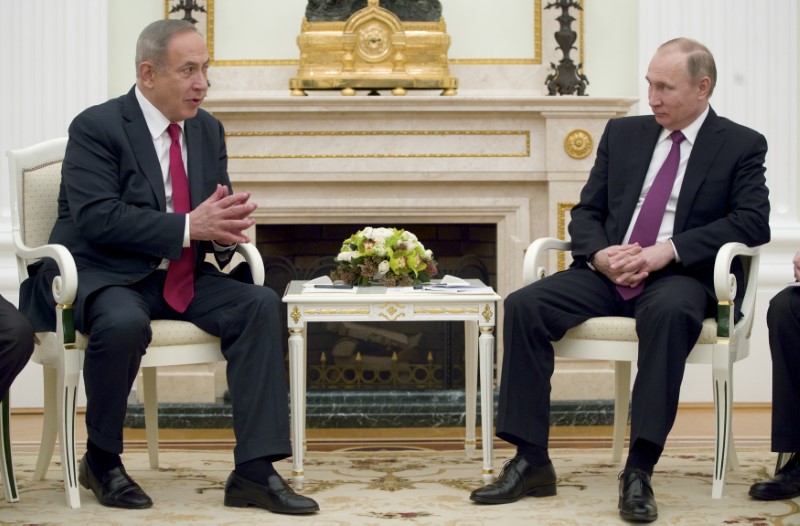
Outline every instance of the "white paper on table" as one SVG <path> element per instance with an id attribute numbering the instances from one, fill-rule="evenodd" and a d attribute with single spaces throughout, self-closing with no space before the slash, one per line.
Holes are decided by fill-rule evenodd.
<path id="1" fill-rule="evenodd" d="M 481 284 L 472 284 L 465 280 L 451 275 L 445 275 L 439 283 L 424 284 L 421 290 L 428 293 L 451 294 L 491 294 L 495 292 L 491 287 Z"/>

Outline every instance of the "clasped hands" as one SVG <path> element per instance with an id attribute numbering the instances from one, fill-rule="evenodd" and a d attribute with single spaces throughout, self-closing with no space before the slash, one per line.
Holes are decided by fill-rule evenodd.
<path id="1" fill-rule="evenodd" d="M 622 245 L 613 245 L 597 252 L 592 262 L 596 269 L 617 285 L 632 287 L 636 286 L 654 272 L 663 268 L 675 259 L 675 253 L 670 240 L 647 247 L 641 247 L 638 243 Z"/>
<path id="2" fill-rule="evenodd" d="M 256 222 L 248 216 L 257 208 L 257 204 L 248 202 L 251 195 L 248 191 L 230 194 L 227 186 L 218 184 L 214 193 L 189 213 L 191 239 L 213 241 L 221 245 L 230 245 L 250 242 L 250 238 L 243 232 Z"/>

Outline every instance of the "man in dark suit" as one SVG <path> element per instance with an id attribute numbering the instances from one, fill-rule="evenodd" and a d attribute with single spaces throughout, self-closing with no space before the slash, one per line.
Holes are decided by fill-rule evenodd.
<path id="1" fill-rule="evenodd" d="M 235 469 L 226 482 L 224 503 L 229 506 L 256 506 L 280 513 L 310 513 L 318 510 L 317 502 L 295 493 L 273 468 L 273 462 L 290 456 L 287 386 L 280 335 L 279 298 L 272 290 L 234 279 L 204 261 L 206 253 L 213 253 L 220 264 L 229 262 L 236 243 L 250 241 L 243 232 L 255 223 L 249 216 L 256 207 L 248 193 L 231 193 L 223 128 L 219 121 L 199 108 L 207 92 L 209 57 L 203 38 L 192 24 L 178 20 L 161 20 L 148 25 L 139 36 L 136 53 L 137 81 L 128 94 L 84 111 L 72 121 L 63 165 L 58 218 L 49 240 L 67 246 L 77 262 L 79 284 L 75 306 L 75 327 L 89 335 L 83 371 L 87 397 L 87 451 L 80 464 L 79 481 L 96 495 L 101 504 L 125 508 L 147 508 L 153 501 L 126 473 L 120 458 L 127 398 L 151 337 L 150 319 L 184 319 L 221 338 L 233 411 Z M 46 302 L 47 283 L 35 283 L 49 274 L 45 264 L 26 290 L 43 293 L 27 310 L 36 326 L 47 325 L 51 305 Z"/>
<path id="2" fill-rule="evenodd" d="M 612 315 L 635 317 L 639 344 L 638 372 L 632 392 L 631 446 L 624 471 L 620 474 L 620 516 L 629 521 L 654 521 L 658 511 L 649 479 L 675 419 L 686 358 L 700 335 L 702 320 L 714 312 L 713 265 L 718 250 L 725 242 L 740 242 L 753 247 L 770 241 L 768 191 L 765 184 L 766 139 L 759 133 L 717 116 L 707 103 L 717 79 L 713 56 L 703 44 L 683 38 L 664 43 L 651 60 L 646 77 L 653 116 L 639 116 L 610 120 L 599 143 L 595 164 L 572 212 L 569 226 L 573 259 L 571 268 L 512 293 L 505 301 L 504 338 L 505 346 L 496 435 L 517 446 L 517 455 L 504 468 L 497 481 L 472 493 L 471 500 L 488 504 L 514 502 L 524 495 L 544 496 L 556 494 L 556 475 L 548 454 L 550 382 L 554 366 L 552 342 L 561 338 L 566 331 L 591 317 Z M 741 281 L 741 267 L 734 270 Z M 660 209 L 653 204 L 661 198 Z"/>
<path id="3" fill-rule="evenodd" d="M 31 324 L 16 308 L 16 307 L 0 295 L 0 400 L 6 395 L 10 388 L 13 381 L 29 361 L 34 349 L 34 334 Z"/>
<path id="4" fill-rule="evenodd" d="M 792 454 L 788 461 L 778 470 L 773 478 L 753 484 L 749 491 L 749 495 L 760 500 L 782 500 L 800 497 L 800 421 L 797 417 L 800 406 L 800 354 L 797 343 L 800 339 L 800 276 L 800 250 L 793 257 L 794 285 L 787 287 L 776 295 L 770 302 L 767 314 L 770 348 L 773 366 L 772 437 L 772 451 Z"/>

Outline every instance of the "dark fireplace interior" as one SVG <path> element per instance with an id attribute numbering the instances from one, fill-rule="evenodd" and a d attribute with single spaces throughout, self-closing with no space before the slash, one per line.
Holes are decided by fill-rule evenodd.
<path id="1" fill-rule="evenodd" d="M 311 323 L 307 328 L 307 382 L 309 390 L 435 390 L 464 388 L 464 325 L 459 322 L 400 322 L 396 323 Z M 265 284 L 282 296 L 289 281 L 310 279 L 327 274 L 335 267 L 334 258 L 345 239 L 366 225 L 327 224 L 323 225 L 258 225 L 256 236 L 258 248 L 264 258 L 266 274 Z M 425 247 L 432 250 L 438 263 L 439 277 L 450 274 L 463 278 L 475 278 L 496 287 L 496 224 L 394 224 L 415 234 Z M 281 338 L 288 353 L 288 332 Z"/>

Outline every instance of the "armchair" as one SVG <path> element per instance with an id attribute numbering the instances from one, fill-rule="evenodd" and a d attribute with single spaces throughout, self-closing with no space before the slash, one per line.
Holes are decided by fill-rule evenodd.
<path id="1" fill-rule="evenodd" d="M 748 356 L 754 313 L 760 251 L 758 247 L 751 248 L 739 243 L 728 243 L 721 248 L 715 261 L 714 274 L 715 291 L 718 299 L 717 318 L 705 319 L 699 340 L 687 358 L 687 363 L 712 364 L 712 384 L 716 417 L 715 460 L 713 475 L 712 498 L 722 497 L 727 471 L 738 466 L 731 430 L 733 393 L 732 365 Z M 615 369 L 615 395 L 612 456 L 614 461 L 620 461 L 625 437 L 630 399 L 631 364 L 638 360 L 638 340 L 633 319 L 622 317 L 599 317 L 590 319 L 568 331 L 562 339 L 554 343 L 555 357 L 613 361 Z M 527 285 L 546 276 L 545 257 L 548 250 L 569 251 L 570 242 L 552 238 L 541 238 L 534 241 L 527 250 L 523 265 L 523 283 Z M 735 257 L 742 257 L 746 275 L 745 292 L 741 307 L 742 318 L 734 323 L 734 301 L 738 284 L 730 272 L 731 263 Z"/>
<path id="2" fill-rule="evenodd" d="M 44 380 L 44 416 L 41 446 L 34 474 L 34 480 L 44 479 L 58 436 L 67 503 L 72 508 L 80 508 L 75 441 L 75 423 L 78 382 L 83 363 L 87 336 L 75 330 L 72 321 L 72 304 L 76 295 L 78 278 L 75 263 L 66 247 L 48 243 L 48 238 L 57 216 L 57 200 L 61 178 L 60 170 L 67 143 L 66 137 L 50 140 L 22 149 L 8 152 L 12 213 L 12 231 L 20 283 L 28 277 L 27 266 L 40 258 L 51 257 L 58 263 L 60 274 L 53 283 L 53 293 L 56 304 L 56 328 L 55 332 L 37 333 L 33 360 L 43 366 Z M 158 424 L 156 378 L 156 368 L 162 366 L 201 364 L 223 361 L 218 338 L 205 332 L 188 322 L 168 320 L 154 320 L 151 325 L 153 334 L 152 341 L 141 363 L 143 382 L 145 421 L 150 467 L 158 468 Z M 263 286 L 264 276 L 263 261 L 254 245 L 242 244 L 236 248 L 250 266 L 254 282 Z"/>

